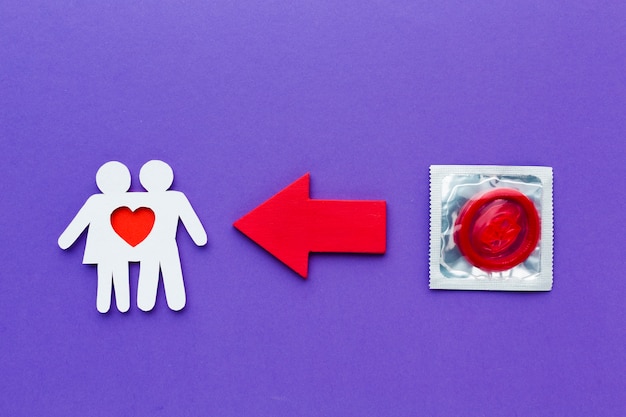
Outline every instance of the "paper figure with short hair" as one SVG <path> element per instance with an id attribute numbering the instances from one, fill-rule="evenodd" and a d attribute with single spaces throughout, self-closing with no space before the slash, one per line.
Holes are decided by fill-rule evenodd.
<path id="1" fill-rule="evenodd" d="M 148 192 L 128 192 L 130 185 L 130 173 L 126 166 L 116 161 L 107 162 L 96 173 L 96 182 L 102 193 L 91 196 L 59 238 L 58 243 L 63 250 L 72 245 L 84 230 L 88 228 L 83 264 L 97 264 L 98 278 L 96 309 L 103 314 L 110 309 L 112 288 L 115 292 L 117 309 L 123 313 L 129 310 L 130 300 L 128 262 L 140 262 L 140 272 L 137 296 L 137 306 L 144 311 L 150 311 L 155 305 L 160 270 L 162 275 L 168 307 L 173 310 L 181 310 L 187 303 L 176 236 L 179 218 L 198 247 L 207 243 L 207 235 L 197 215 L 182 192 L 168 190 L 173 181 L 173 172 L 170 166 L 163 161 L 153 160 L 145 163 L 140 172 L 140 182 Z"/>
<path id="2" fill-rule="evenodd" d="M 179 219 L 188 232 L 195 244 L 201 247 L 207 243 L 207 235 L 199 219 L 185 195 L 181 192 L 169 190 L 173 180 L 173 172 L 170 166 L 163 161 L 153 160 L 144 164 L 140 171 L 140 182 L 147 192 L 137 193 L 130 193 L 129 197 L 137 199 L 135 206 L 144 205 L 153 209 L 156 216 L 153 229 L 143 242 L 137 246 L 139 254 L 140 267 L 137 297 L 137 306 L 144 311 L 150 311 L 155 305 L 160 270 L 162 275 L 167 302 L 170 309 L 178 311 L 184 307 L 186 302 L 186 296 L 176 236 L 177 227 Z"/>

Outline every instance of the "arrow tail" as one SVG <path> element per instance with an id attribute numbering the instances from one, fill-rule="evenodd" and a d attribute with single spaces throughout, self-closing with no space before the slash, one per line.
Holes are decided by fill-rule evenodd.
<path id="1" fill-rule="evenodd" d="M 309 251 L 314 252 L 334 252 L 383 254 L 386 250 L 386 201 L 379 201 L 309 200 L 307 219 L 310 219 L 309 228 Z"/>

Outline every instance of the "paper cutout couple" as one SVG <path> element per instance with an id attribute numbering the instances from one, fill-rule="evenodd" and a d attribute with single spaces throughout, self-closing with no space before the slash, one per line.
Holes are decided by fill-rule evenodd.
<path id="1" fill-rule="evenodd" d="M 63 250 L 69 248 L 88 226 L 88 232 L 83 260 L 83 264 L 96 264 L 98 277 L 97 294 L 97 310 L 104 314 L 110 309 L 112 288 L 114 290 L 118 311 L 127 312 L 130 306 L 129 273 L 129 262 L 140 262 L 140 268 L 137 293 L 137 306 L 144 311 L 150 311 L 155 305 L 160 270 L 162 275 L 167 302 L 170 309 L 177 311 L 185 307 L 186 297 L 176 235 L 179 218 L 196 245 L 203 246 L 207 241 L 206 231 L 185 195 L 181 192 L 169 190 L 173 180 L 173 170 L 164 161 L 152 160 L 143 165 L 140 171 L 140 182 L 147 192 L 128 192 L 131 182 L 130 172 L 124 164 L 116 161 L 107 162 L 96 172 L 96 183 L 102 194 L 92 194 L 59 238 L 58 243 Z"/>

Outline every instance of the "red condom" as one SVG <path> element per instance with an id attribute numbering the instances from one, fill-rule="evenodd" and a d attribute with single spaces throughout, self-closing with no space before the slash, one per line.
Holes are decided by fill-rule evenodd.
<path id="1" fill-rule="evenodd" d="M 485 271 L 494 272 L 509 270 L 527 259 L 537 246 L 540 236 L 540 219 L 535 206 L 529 198 L 517 190 L 510 188 L 495 188 L 470 199 L 461 209 L 455 223 L 454 240 L 463 256 L 473 265 Z"/>

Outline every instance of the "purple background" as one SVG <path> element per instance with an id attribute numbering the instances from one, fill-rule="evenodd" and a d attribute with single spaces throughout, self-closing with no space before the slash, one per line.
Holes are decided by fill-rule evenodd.
<path id="1" fill-rule="evenodd" d="M 1 2 L 0 6 L 0 234 L 0 416 L 617 416 L 626 414 L 624 203 L 626 115 L 626 5 L 621 1 L 448 1 L 298 1 L 74 2 Z M 428 165 L 457 164 L 553 165 L 555 176 L 555 283 L 552 293 L 528 293 L 428 291 Z M 188 294 L 188 307 L 180 313 L 168 311 L 161 287 L 155 311 L 100 314 L 95 309 L 96 268 L 81 265 L 84 236 L 66 253 L 58 248 L 55 241 L 88 196 L 97 191 L 93 177 L 100 164 L 116 158 L 130 166 L 136 191 L 141 164 L 158 157 L 174 166 L 176 189 L 186 193 L 209 233 L 209 246 L 198 249 L 182 229 L 178 235 Z M 311 172 L 313 198 L 384 199 L 388 202 L 388 250 L 385 256 L 312 255 L 308 282 L 300 278 L 233 228 L 231 223 L 304 173 Z M 131 268 L 131 296 L 136 296 L 137 264 Z"/>

